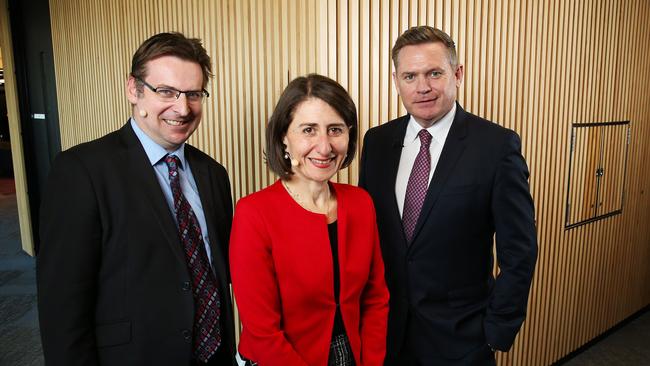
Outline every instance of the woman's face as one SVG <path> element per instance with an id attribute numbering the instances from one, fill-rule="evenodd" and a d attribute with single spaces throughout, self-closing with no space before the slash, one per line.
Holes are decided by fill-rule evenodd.
<path id="1" fill-rule="evenodd" d="M 297 106 L 294 112 L 293 117 L 283 141 L 286 146 L 286 150 L 292 158 L 299 162 L 299 166 L 293 166 L 294 177 L 300 180 L 320 182 L 326 182 L 338 171 L 347 154 L 349 139 L 349 129 L 339 114 L 326 102 L 317 98 L 309 98 Z"/>

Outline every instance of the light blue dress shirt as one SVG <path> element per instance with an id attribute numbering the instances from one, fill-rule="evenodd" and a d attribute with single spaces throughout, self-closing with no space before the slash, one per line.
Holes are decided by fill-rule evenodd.
<path id="1" fill-rule="evenodd" d="M 136 135 L 143 147 L 155 172 L 166 201 L 169 207 L 175 222 L 178 226 L 175 210 L 173 196 L 170 184 L 167 164 L 163 161 L 166 155 L 175 155 L 180 159 L 179 174 L 180 184 L 183 194 L 191 206 L 199 223 L 208 259 L 212 264 L 212 259 L 205 215 L 203 210 L 195 180 L 192 173 L 191 168 L 184 155 L 184 143 L 174 152 L 169 153 L 162 147 L 155 142 L 143 131 L 139 127 L 132 117 L 130 123 Z"/>

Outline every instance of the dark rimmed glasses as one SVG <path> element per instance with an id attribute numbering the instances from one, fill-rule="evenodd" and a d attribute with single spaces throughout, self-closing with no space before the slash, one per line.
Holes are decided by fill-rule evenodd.
<path id="1" fill-rule="evenodd" d="M 210 96 L 207 90 L 203 89 L 199 91 L 195 90 L 187 91 L 182 91 L 178 90 L 168 87 L 155 87 L 151 85 L 145 81 L 139 78 L 135 79 L 137 80 L 158 96 L 161 101 L 168 102 L 173 102 L 179 98 L 181 94 L 185 94 L 187 101 L 193 103 L 200 103 L 206 98 Z"/>

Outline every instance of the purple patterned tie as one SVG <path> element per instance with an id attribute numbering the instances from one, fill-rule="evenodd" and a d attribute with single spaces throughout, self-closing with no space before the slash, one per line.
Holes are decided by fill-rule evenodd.
<path id="1" fill-rule="evenodd" d="M 215 278 L 208 259 L 200 227 L 197 219 L 189 203 L 181 191 L 178 169 L 180 161 L 176 155 L 167 155 L 164 160 L 169 170 L 169 178 L 173 196 L 180 238 L 183 247 L 187 265 L 191 278 L 191 285 L 195 306 L 193 341 L 193 353 L 197 360 L 207 362 L 221 344 L 221 338 L 219 326 L 220 308 L 220 300 Z"/>
<path id="2" fill-rule="evenodd" d="M 431 157 L 429 149 L 432 137 L 426 129 L 422 129 L 418 134 L 421 144 L 420 149 L 413 165 L 407 186 L 406 191 L 402 218 L 404 230 L 408 245 L 411 242 L 416 224 L 418 220 L 426 194 L 427 190 L 431 165 Z"/>

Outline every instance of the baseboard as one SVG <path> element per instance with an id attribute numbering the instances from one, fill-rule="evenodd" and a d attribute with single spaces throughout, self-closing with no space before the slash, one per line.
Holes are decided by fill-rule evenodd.
<path id="1" fill-rule="evenodd" d="M 619 330 L 627 325 L 634 320 L 643 315 L 650 310 L 650 304 L 644 307 L 623 320 L 608 330 L 593 339 L 574 351 L 557 361 L 552 365 L 562 365 L 574 358 L 588 349 L 601 341 Z"/>

